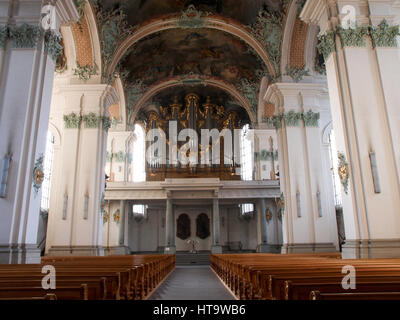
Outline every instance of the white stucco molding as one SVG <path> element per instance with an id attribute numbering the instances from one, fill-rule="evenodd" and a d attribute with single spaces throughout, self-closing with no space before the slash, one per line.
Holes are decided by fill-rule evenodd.
<path id="1" fill-rule="evenodd" d="M 57 0 L 55 4 L 57 16 L 59 17 L 61 25 L 70 24 L 78 21 L 80 17 L 76 7 L 73 0 Z"/>
<path id="2" fill-rule="evenodd" d="M 284 110 L 287 106 L 287 101 L 284 99 L 293 101 L 293 97 L 297 101 L 297 97 L 301 94 L 304 103 L 305 109 L 309 110 L 318 111 L 322 105 L 319 104 L 311 103 L 309 99 L 315 100 L 313 99 L 317 98 L 319 100 L 324 99 L 328 99 L 328 89 L 326 83 L 276 83 L 270 86 L 269 86 L 264 96 L 264 99 L 266 102 L 275 104 L 276 110 L 278 112 L 288 111 Z"/>

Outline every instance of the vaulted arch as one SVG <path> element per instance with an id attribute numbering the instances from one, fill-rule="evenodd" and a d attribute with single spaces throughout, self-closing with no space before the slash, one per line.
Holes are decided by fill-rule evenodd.
<path id="1" fill-rule="evenodd" d="M 135 119 L 138 113 L 144 104 L 155 95 L 165 89 L 180 86 L 185 85 L 198 86 L 196 85 L 205 86 L 210 86 L 218 88 L 224 91 L 229 94 L 238 101 L 241 106 L 246 110 L 252 122 L 256 121 L 256 116 L 252 110 L 251 106 L 249 102 L 235 87 L 230 84 L 219 79 L 213 78 L 189 78 L 186 76 L 182 76 L 164 80 L 159 82 L 148 89 L 137 101 L 134 106 L 131 107 L 133 111 L 128 121 L 131 124 Z"/>
<path id="2" fill-rule="evenodd" d="M 202 22 L 201 28 L 212 29 L 226 32 L 242 40 L 254 50 L 267 67 L 268 71 L 273 78 L 277 75 L 265 49 L 261 43 L 244 27 L 239 23 L 231 19 L 230 19 L 216 15 L 201 18 L 205 21 Z M 106 71 L 108 75 L 113 74 L 117 65 L 129 49 L 131 47 L 137 42 L 153 34 L 172 29 L 177 29 L 182 28 L 179 23 L 179 15 L 173 18 L 152 20 L 145 23 L 134 31 L 129 37 L 122 42 L 116 50 L 112 61 Z"/>

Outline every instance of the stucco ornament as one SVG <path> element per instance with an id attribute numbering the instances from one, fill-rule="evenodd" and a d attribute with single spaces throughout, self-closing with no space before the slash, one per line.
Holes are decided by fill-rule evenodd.
<path id="1" fill-rule="evenodd" d="M 109 220 L 109 214 L 105 209 L 103 212 L 103 224 L 107 223 Z"/>
<path id="2" fill-rule="evenodd" d="M 265 214 L 266 221 L 269 223 L 272 218 L 272 214 L 269 208 L 267 208 Z"/>
<path id="3" fill-rule="evenodd" d="M 92 76 L 97 75 L 98 69 L 98 67 L 96 63 L 92 66 L 89 65 L 81 66 L 78 61 L 76 62 L 77 66 L 74 70 L 74 75 L 78 76 L 78 78 L 84 82 L 86 82 L 91 79 Z"/>
<path id="4" fill-rule="evenodd" d="M 335 34 L 333 31 L 329 31 L 324 34 L 318 37 L 319 41 L 318 45 L 317 46 L 318 50 L 323 56 L 325 60 L 325 61 L 329 58 L 330 54 L 336 50 L 335 43 Z"/>
<path id="5" fill-rule="evenodd" d="M 59 56 L 62 54 L 63 50 L 62 41 L 62 37 L 54 32 L 48 31 L 45 34 L 45 47 L 49 55 L 54 62 L 56 62 Z"/>
<path id="6" fill-rule="evenodd" d="M 298 126 L 300 122 L 301 116 L 301 114 L 296 112 L 292 110 L 284 114 L 284 118 L 285 120 L 286 126 L 291 127 Z"/>
<path id="7" fill-rule="evenodd" d="M 344 154 L 340 152 L 338 152 L 338 157 L 339 161 L 338 166 L 338 172 L 340 180 L 346 194 L 348 194 L 349 180 L 349 167 L 348 163 Z"/>
<path id="8" fill-rule="evenodd" d="M 374 26 L 370 27 L 370 32 L 372 40 L 374 47 L 397 47 L 397 43 L 396 38 L 400 34 L 399 29 L 399 25 L 394 26 L 390 27 L 385 19 L 376 27 Z"/>
<path id="9" fill-rule="evenodd" d="M 25 23 L 19 26 L 11 25 L 8 27 L 9 33 L 9 37 L 12 39 L 14 48 L 37 48 L 40 41 L 42 35 L 42 31 L 39 26 L 30 25 Z"/>
<path id="10" fill-rule="evenodd" d="M 120 211 L 118 208 L 114 213 L 113 216 L 114 220 L 118 225 L 120 221 Z"/>
<path id="11" fill-rule="evenodd" d="M 8 34 L 8 27 L 6 26 L 0 26 L 0 48 L 4 48 L 7 40 Z"/>
<path id="12" fill-rule="evenodd" d="M 65 128 L 70 129 L 74 129 L 79 128 L 82 118 L 81 116 L 75 113 L 71 113 L 67 115 L 64 115 L 64 117 L 63 117 Z"/>
<path id="13" fill-rule="evenodd" d="M 33 187 L 36 195 L 37 195 L 42 185 L 44 178 L 44 171 L 43 164 L 44 158 L 43 154 L 40 154 L 40 155 L 36 161 L 35 164 L 33 171 Z"/>
<path id="14" fill-rule="evenodd" d="M 320 113 L 318 112 L 314 112 L 311 110 L 302 113 L 303 120 L 306 127 L 318 127 L 319 125 Z"/>
<path id="15" fill-rule="evenodd" d="M 290 76 L 295 82 L 298 82 L 302 80 L 304 76 L 308 76 L 309 74 L 309 70 L 304 67 L 293 67 L 293 68 L 288 65 L 286 67 L 286 75 Z"/>
<path id="16" fill-rule="evenodd" d="M 366 44 L 366 38 L 368 34 L 368 27 L 362 26 L 358 26 L 355 28 L 349 28 L 345 29 L 339 26 L 337 30 L 338 35 L 339 34 L 341 41 L 343 47 L 364 47 Z"/>
<path id="17" fill-rule="evenodd" d="M 189 6 L 186 11 L 183 11 L 182 14 L 177 23 L 178 27 L 186 29 L 187 28 L 201 28 L 205 26 L 206 24 L 206 19 L 203 17 L 208 16 L 212 14 L 208 12 L 203 12 L 196 9 L 194 5 L 189 5 Z"/>
<path id="18" fill-rule="evenodd" d="M 260 42 L 263 44 L 274 67 L 275 73 L 279 75 L 280 65 L 282 36 L 283 32 L 283 14 L 280 12 L 271 12 L 264 10 L 260 10 L 256 22 L 252 25 L 250 27 L 252 35 Z"/>
<path id="19" fill-rule="evenodd" d="M 98 128 L 101 118 L 94 113 L 92 112 L 90 113 L 82 116 L 82 119 L 86 128 Z"/>

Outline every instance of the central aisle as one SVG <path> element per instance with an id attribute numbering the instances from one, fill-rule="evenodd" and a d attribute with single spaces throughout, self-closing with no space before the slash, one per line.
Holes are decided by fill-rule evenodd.
<path id="1" fill-rule="evenodd" d="M 149 298 L 149 300 L 234 300 L 234 298 L 210 268 L 209 266 L 177 266 L 173 272 L 153 294 Z"/>

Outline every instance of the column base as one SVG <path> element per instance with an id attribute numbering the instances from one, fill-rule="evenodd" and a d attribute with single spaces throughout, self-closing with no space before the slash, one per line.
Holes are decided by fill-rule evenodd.
<path id="1" fill-rule="evenodd" d="M 104 256 L 104 248 L 100 246 L 54 246 L 49 249 L 47 256 Z"/>
<path id="2" fill-rule="evenodd" d="M 213 247 L 212 245 L 211 252 L 213 254 L 222 254 L 222 246 L 218 245 L 214 245 Z"/>
<path id="3" fill-rule="evenodd" d="M 41 252 L 37 245 L 32 245 L 26 244 L 28 245 L 0 245 L 0 264 L 36 264 L 40 263 L 41 259 Z"/>
<path id="4" fill-rule="evenodd" d="M 309 253 L 322 252 L 320 253 L 327 252 L 336 252 L 338 251 L 336 247 L 333 243 L 317 243 L 313 244 L 283 244 L 282 247 L 281 252 L 282 254 L 293 253 Z"/>
<path id="5" fill-rule="evenodd" d="M 130 251 L 129 247 L 125 246 L 117 246 L 115 247 L 105 247 L 104 250 L 104 254 L 105 256 L 120 255 L 126 255 L 130 254 Z"/>
<path id="6" fill-rule="evenodd" d="M 400 239 L 389 239 L 385 240 L 346 240 L 342 247 L 342 259 L 377 258 L 400 258 Z"/>
<path id="7" fill-rule="evenodd" d="M 164 248 L 164 254 L 176 254 L 176 247 L 174 246 L 168 246 Z"/>
<path id="8" fill-rule="evenodd" d="M 256 251 L 259 253 L 281 253 L 282 247 L 282 245 L 268 244 L 259 244 Z"/>

